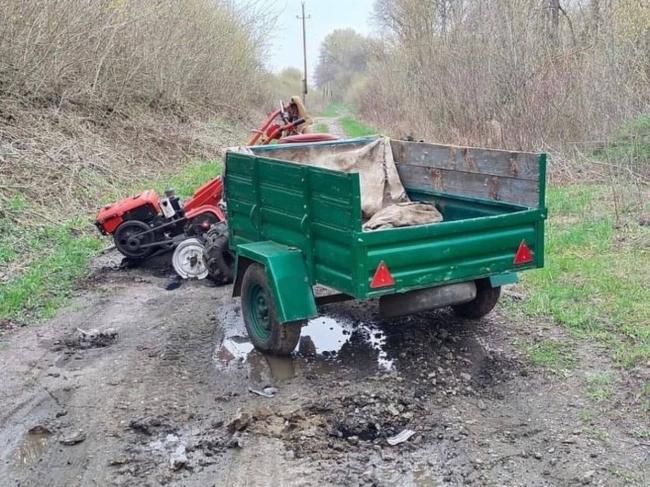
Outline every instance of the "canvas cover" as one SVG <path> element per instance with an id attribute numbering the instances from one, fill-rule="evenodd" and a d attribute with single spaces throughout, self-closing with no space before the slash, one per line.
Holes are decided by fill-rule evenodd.
<path id="1" fill-rule="evenodd" d="M 354 172 L 359 174 L 362 213 L 365 221 L 362 229 L 369 230 L 433 223 L 442 221 L 442 216 L 433 204 L 425 203 L 411 203 L 400 180 L 394 160 L 389 137 L 380 137 L 363 144 L 356 144 L 293 146 L 289 145 L 285 148 L 276 148 L 271 152 L 258 154 L 278 159 L 297 162 L 308 165 L 345 172 Z M 254 148 L 241 148 L 237 151 L 255 153 Z"/>

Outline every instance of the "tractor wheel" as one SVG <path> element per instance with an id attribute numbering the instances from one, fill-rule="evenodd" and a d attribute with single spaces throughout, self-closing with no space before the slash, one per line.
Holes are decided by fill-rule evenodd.
<path id="1" fill-rule="evenodd" d="M 489 279 L 475 280 L 477 293 L 473 300 L 466 303 L 455 305 L 452 308 L 457 315 L 465 318 L 474 319 L 480 318 L 488 314 L 495 306 L 500 296 L 501 288 L 491 286 Z"/>
<path id="2" fill-rule="evenodd" d="M 259 264 L 255 263 L 248 266 L 242 279 L 241 298 L 242 313 L 249 337 L 254 346 L 260 351 L 277 355 L 289 355 L 295 348 L 300 338 L 301 329 L 307 320 L 301 320 L 288 323 L 279 323 L 272 290 L 269 285 L 264 267 Z"/>
<path id="3" fill-rule="evenodd" d="M 205 236 L 203 259 L 206 268 L 207 268 L 209 277 L 218 284 L 225 284 L 233 281 L 233 268 L 234 258 L 229 248 L 227 229 L 226 224 L 215 224 L 210 229 Z"/>
<path id="4" fill-rule="evenodd" d="M 119 225 L 114 234 L 114 242 L 118 250 L 125 256 L 132 259 L 143 259 L 149 256 L 156 249 L 153 247 L 143 247 L 143 245 L 148 245 L 154 243 L 155 239 L 154 233 L 149 231 L 152 229 L 146 223 L 136 220 L 130 220 L 124 222 Z"/>
<path id="5" fill-rule="evenodd" d="M 172 257 L 172 265 L 177 274 L 184 279 L 204 279 L 209 275 L 203 259 L 204 247 L 202 243 L 196 238 L 188 238 L 180 243 L 176 248 Z"/>

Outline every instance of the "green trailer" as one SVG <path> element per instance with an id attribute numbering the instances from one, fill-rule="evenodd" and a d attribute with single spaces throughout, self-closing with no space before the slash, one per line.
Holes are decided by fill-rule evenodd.
<path id="1" fill-rule="evenodd" d="M 252 343 L 263 352 L 289 355 L 298 343 L 301 327 L 317 314 L 318 305 L 341 299 L 379 299 L 380 314 L 390 317 L 449 305 L 462 317 L 477 319 L 491 311 L 497 302 L 502 285 L 516 282 L 518 271 L 544 266 L 545 179 L 546 155 L 392 140 L 390 145 L 400 179 L 412 201 L 433 202 L 445 219 L 441 222 L 369 231 L 363 231 L 359 174 L 315 167 L 295 160 L 324 152 L 340 152 L 368 143 L 373 137 L 331 142 L 252 147 L 244 152 L 227 151 L 225 170 L 225 192 L 228 208 L 229 242 L 236 259 L 233 295 L 241 297 L 242 314 Z M 317 284 L 333 290 L 333 294 L 316 298 L 313 289 Z M 284 160 L 290 152 L 294 160 Z"/>

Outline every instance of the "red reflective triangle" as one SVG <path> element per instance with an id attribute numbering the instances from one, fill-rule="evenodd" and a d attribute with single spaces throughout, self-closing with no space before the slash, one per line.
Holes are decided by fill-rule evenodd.
<path id="1" fill-rule="evenodd" d="M 372 289 L 373 288 L 391 286 L 395 284 L 395 281 L 388 268 L 382 260 L 378 265 L 370 285 Z"/>
<path id="2" fill-rule="evenodd" d="M 530 249 L 527 245 L 525 240 L 522 240 L 516 253 L 514 257 L 513 263 L 518 265 L 528 263 L 533 261 L 533 254 Z"/>

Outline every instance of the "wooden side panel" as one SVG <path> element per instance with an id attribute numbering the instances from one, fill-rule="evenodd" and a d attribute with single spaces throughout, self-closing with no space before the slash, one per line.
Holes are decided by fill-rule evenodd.
<path id="1" fill-rule="evenodd" d="M 541 199 L 540 194 L 540 182 L 543 176 L 542 154 L 518 152 L 401 141 L 394 140 L 392 144 L 393 153 L 403 184 L 410 189 L 430 189 L 436 191 L 498 201 L 503 201 L 529 207 L 538 207 Z"/>
<path id="2" fill-rule="evenodd" d="M 539 189 L 536 181 L 456 171 L 412 164 L 399 164 L 397 168 L 402 182 L 407 189 L 423 189 L 427 188 L 439 192 L 470 196 L 484 199 L 507 202 L 529 207 L 537 207 L 539 199 Z"/>

